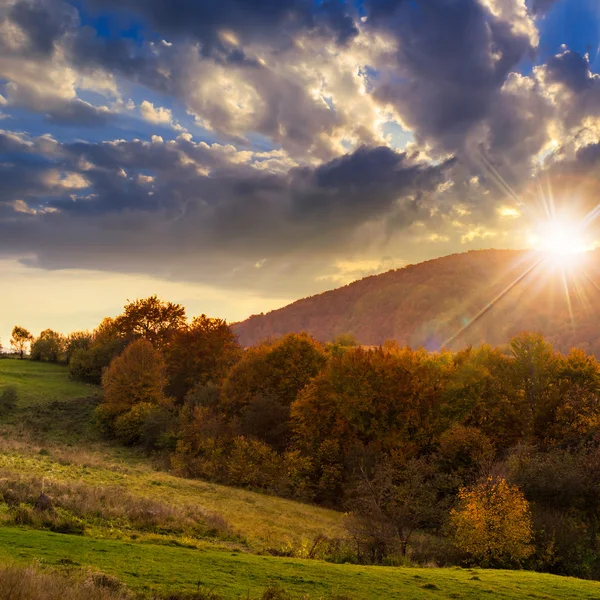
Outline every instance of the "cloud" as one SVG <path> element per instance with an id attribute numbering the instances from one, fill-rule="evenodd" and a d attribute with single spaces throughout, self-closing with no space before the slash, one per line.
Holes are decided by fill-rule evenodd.
<path id="1" fill-rule="evenodd" d="M 172 119 L 172 114 L 171 110 L 161 107 L 155 107 L 151 102 L 144 100 L 140 105 L 140 111 L 142 118 L 151 123 L 156 124 L 170 124 Z"/>
<path id="2" fill-rule="evenodd" d="M 427 165 L 414 156 L 395 152 L 386 147 L 365 148 L 315 168 L 295 167 L 283 172 L 270 172 L 258 167 L 261 158 L 250 153 L 240 154 L 219 145 L 195 144 L 185 135 L 175 141 L 84 143 L 63 144 L 3 133 L 0 148 L 14 156 L 9 184 L 0 191 L 0 202 L 12 207 L 8 217 L 0 221 L 0 247 L 3 252 L 34 252 L 37 264 L 50 268 L 80 267 L 102 269 L 120 256 L 118 270 L 150 273 L 159 276 L 168 271 L 172 278 L 260 289 L 264 286 L 287 290 L 304 285 L 291 270 L 287 275 L 279 272 L 283 264 L 318 264 L 324 256 L 351 249 L 353 238 L 361 229 L 392 217 L 405 228 L 414 220 L 427 217 L 424 196 L 435 191 L 453 164 Z M 244 267 L 250 260 L 252 265 L 264 260 L 259 279 Z M 27 212 L 13 210 L 16 199 L 23 202 Z M 15 158 L 26 154 L 39 157 L 35 160 Z M 316 270 L 328 270 L 326 263 Z M 44 205 L 35 204 L 43 196 Z"/>

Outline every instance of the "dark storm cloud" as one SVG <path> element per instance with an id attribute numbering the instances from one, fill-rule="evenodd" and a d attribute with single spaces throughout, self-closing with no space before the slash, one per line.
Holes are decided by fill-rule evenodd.
<path id="1" fill-rule="evenodd" d="M 552 57 L 547 61 L 547 71 L 550 81 L 554 83 L 560 83 L 566 86 L 570 90 L 577 93 L 581 93 L 592 85 L 592 79 L 589 62 L 587 58 L 574 51 L 568 50 L 560 54 Z"/>
<path id="2" fill-rule="evenodd" d="M 367 4 L 371 11 L 370 26 L 391 33 L 398 41 L 397 72 L 374 91 L 378 98 L 393 105 L 411 129 L 422 139 L 449 151 L 460 149 L 471 129 L 490 114 L 494 95 L 501 88 L 509 72 L 533 49 L 528 35 L 515 33 L 510 23 L 499 20 L 476 0 L 465 0 L 458 2 L 439 0 L 417 3 L 406 0 L 390 0 L 386 2 L 373 1 Z"/>
<path id="3" fill-rule="evenodd" d="M 203 43 L 207 52 L 222 45 L 218 34 L 224 31 L 234 31 L 244 43 L 263 39 L 281 43 L 298 31 L 326 28 L 343 44 L 358 33 L 352 17 L 347 13 L 345 3 L 335 0 L 328 0 L 318 3 L 307 0 L 223 0 L 212 2 L 188 0 L 89 0 L 90 4 L 99 7 L 130 11 L 147 19 L 154 29 L 169 35 L 191 37 Z"/>
<path id="4" fill-rule="evenodd" d="M 30 52 L 47 56 L 53 53 L 55 42 L 59 39 L 76 24 L 76 11 L 67 5 L 61 2 L 53 4 L 40 0 L 22 0 L 11 5 L 8 15 L 11 21 L 17 25 L 27 34 Z"/>
<path id="5" fill-rule="evenodd" d="M 0 190 L 0 202 L 11 203 L 22 199 L 32 211 L 40 209 L 37 215 L 14 212 L 0 221 L 0 249 L 5 252 L 19 250 L 37 255 L 37 263 L 47 268 L 74 267 L 102 268 L 109 263 L 112 270 L 144 272 L 159 275 L 169 268 L 174 278 L 232 285 L 243 280 L 246 285 L 255 286 L 253 270 L 232 275 L 232 270 L 248 261 L 267 261 L 261 277 L 268 273 L 268 265 L 293 248 L 310 261 L 349 246 L 355 231 L 370 220 L 405 214 L 404 227 L 424 215 L 415 209 L 415 197 L 432 193 L 445 178 L 452 163 L 430 166 L 388 148 L 366 148 L 316 168 L 295 168 L 279 175 L 259 170 L 247 164 L 233 164 L 221 150 L 193 144 L 183 137 L 175 143 L 122 142 L 106 144 L 58 144 L 54 149 L 55 161 L 32 164 L 36 146 L 26 146 L 29 158 L 23 158 L 17 143 L 7 136 L 0 138 L 7 153 L 13 152 L 11 183 Z M 280 277 L 279 287 L 293 286 L 293 273 Z M 198 169 L 210 164 L 211 174 L 201 174 Z M 43 207 L 33 203 L 40 196 L 46 199 Z M 75 173 L 85 180 L 75 179 L 75 187 L 69 187 Z M 143 174 L 152 171 L 152 178 Z"/>

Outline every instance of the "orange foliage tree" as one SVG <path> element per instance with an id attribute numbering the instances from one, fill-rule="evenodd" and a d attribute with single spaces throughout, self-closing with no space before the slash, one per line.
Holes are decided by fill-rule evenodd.
<path id="1" fill-rule="evenodd" d="M 140 339 L 130 344 L 121 355 L 114 359 L 102 377 L 103 389 L 103 401 L 99 408 L 99 416 L 103 422 L 110 425 L 120 416 L 130 411 L 139 403 L 154 405 L 158 405 L 165 402 L 164 390 L 167 382 L 164 361 L 160 353 L 148 340 Z"/>

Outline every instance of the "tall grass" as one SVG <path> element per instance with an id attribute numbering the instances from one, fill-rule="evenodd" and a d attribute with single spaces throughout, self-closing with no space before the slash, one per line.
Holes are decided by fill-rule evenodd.
<path id="1" fill-rule="evenodd" d="M 215 537 L 226 540 L 239 540 L 239 536 L 222 516 L 192 505 L 166 504 L 151 498 L 134 496 L 116 486 L 94 486 L 78 481 L 57 481 L 40 477 L 19 475 L 5 469 L 0 469 L 0 497 L 10 508 L 4 519 L 13 523 L 44 527 L 46 517 L 36 519 L 32 508 L 42 493 L 50 497 L 53 507 L 89 524 L 159 534 L 182 534 L 194 537 Z"/>
<path id="2" fill-rule="evenodd" d="M 0 599 L 5 600 L 173 600 L 222 600 L 222 596 L 217 591 L 200 589 L 191 593 L 170 593 L 158 596 L 154 595 L 136 594 L 128 590 L 115 578 L 98 571 L 90 570 L 83 572 L 62 573 L 57 571 L 45 572 L 30 566 L 31 567 L 0 567 Z M 247 596 L 243 600 L 293 600 L 291 596 L 282 588 L 276 586 L 267 588 L 259 598 Z M 338 596 L 329 596 L 327 600 L 350 600 L 349 598 Z M 310 600 L 310 596 L 301 596 L 299 600 Z"/>

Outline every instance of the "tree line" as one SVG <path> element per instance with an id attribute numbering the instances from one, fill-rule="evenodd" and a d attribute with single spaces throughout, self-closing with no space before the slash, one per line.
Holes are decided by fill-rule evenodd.
<path id="1" fill-rule="evenodd" d="M 508 351 L 484 345 L 455 352 L 404 348 L 391 341 L 378 348 L 362 348 L 348 335 L 322 345 L 306 334 L 290 334 L 242 349 L 226 321 L 202 316 L 187 320 L 184 307 L 153 297 L 128 303 L 119 317 L 105 319 L 93 333 L 79 332 L 66 337 L 47 330 L 31 343 L 31 360 L 65 361 L 73 378 L 103 385 L 103 398 L 97 409 L 97 422 L 110 437 L 167 457 L 176 473 L 256 489 L 343 510 L 356 561 L 378 563 L 420 553 L 424 558 L 502 567 L 520 566 L 557 573 L 600 578 L 600 363 L 579 348 L 561 355 L 540 334 L 525 332 L 512 339 Z"/>

